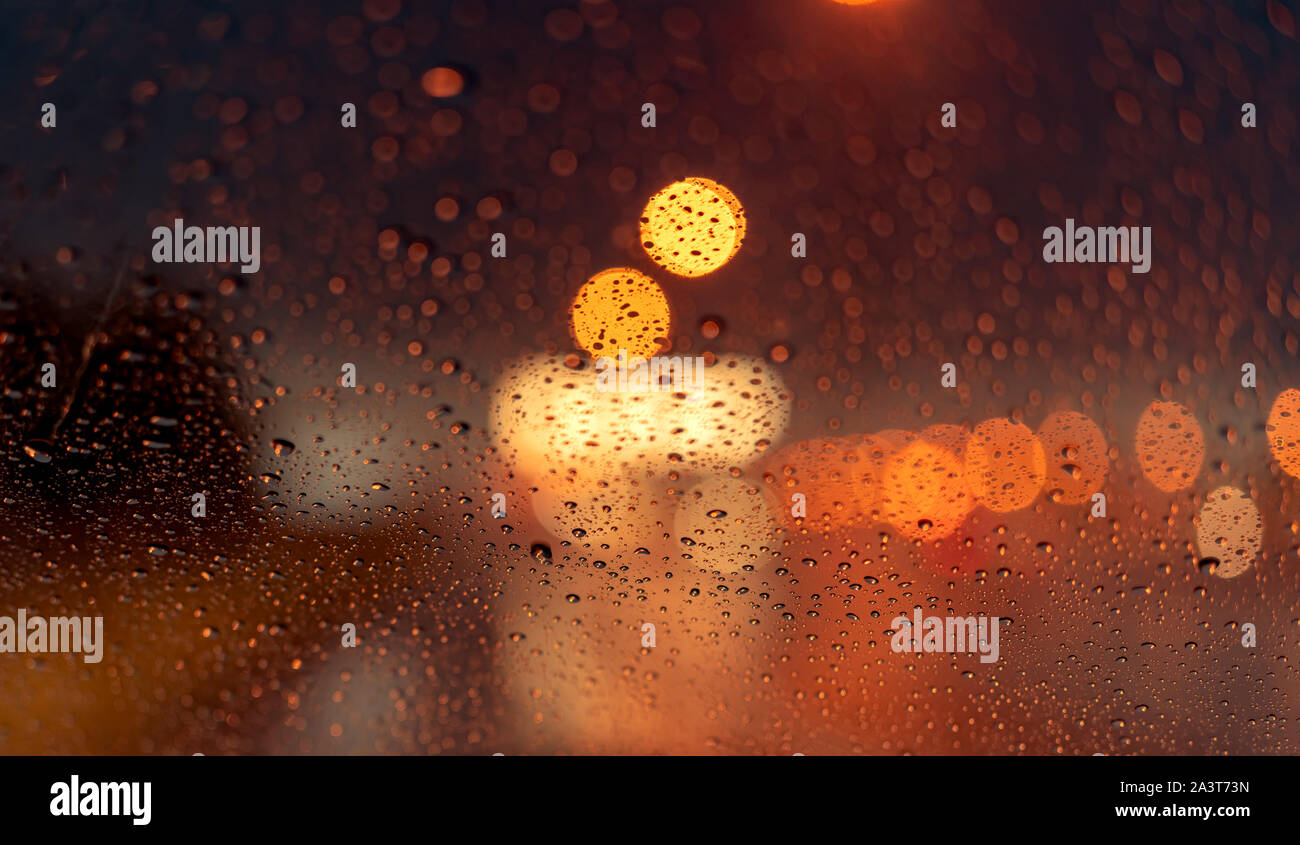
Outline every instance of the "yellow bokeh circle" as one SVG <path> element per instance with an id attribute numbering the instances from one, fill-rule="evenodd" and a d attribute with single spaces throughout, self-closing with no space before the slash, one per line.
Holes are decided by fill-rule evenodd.
<path id="1" fill-rule="evenodd" d="M 572 330 L 577 343 L 594 358 L 606 357 L 617 358 L 619 351 L 624 349 L 629 358 L 652 356 L 666 344 L 671 322 L 671 310 L 665 293 L 653 279 L 631 268 L 611 268 L 595 275 L 579 289 L 570 309 Z"/>
<path id="2" fill-rule="evenodd" d="M 692 177 L 669 185 L 651 197 L 640 220 L 641 242 L 648 255 L 660 266 L 679 276 L 698 277 L 713 272 L 727 263 L 739 251 L 745 232 L 744 210 L 732 192 L 717 182 L 702 178 Z"/>
<path id="3" fill-rule="evenodd" d="M 1300 390 L 1289 389 L 1278 395 L 1273 404 L 1267 422 L 1266 432 L 1271 453 L 1284 472 L 1294 477 L 1300 477 Z"/>

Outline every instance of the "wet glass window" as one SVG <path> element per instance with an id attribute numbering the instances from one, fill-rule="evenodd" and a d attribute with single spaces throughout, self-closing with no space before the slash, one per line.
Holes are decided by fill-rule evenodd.
<path id="1" fill-rule="evenodd" d="M 1296 25 L 1285 2 L 1087 2 L 476 0 L 335 0 L 286 6 L 253 2 L 20 8 L 6 27 L 0 177 L 0 751 L 31 754 L 1297 754 L 1300 412 Z"/>

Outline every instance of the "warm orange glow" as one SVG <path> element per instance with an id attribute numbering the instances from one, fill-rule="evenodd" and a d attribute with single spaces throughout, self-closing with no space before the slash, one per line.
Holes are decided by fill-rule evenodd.
<path id="1" fill-rule="evenodd" d="M 1046 476 L 1046 463 L 1043 446 L 1027 426 L 1005 419 L 989 419 L 976 426 L 968 439 L 965 468 L 966 483 L 978 501 L 993 511 L 1005 513 L 1026 507 L 1035 499 L 1042 487 Z"/>
<path id="2" fill-rule="evenodd" d="M 571 307 L 571 325 L 578 344 L 595 358 L 604 357 L 616 358 L 620 350 L 626 350 L 628 357 L 651 357 L 665 345 L 671 323 L 671 311 L 665 294 L 653 279 L 629 268 L 613 268 L 594 275 L 578 292 Z"/>
<path id="3" fill-rule="evenodd" d="M 1300 477 L 1300 390 L 1288 389 L 1275 399 L 1268 418 L 1266 430 L 1269 446 L 1273 456 L 1284 472 L 1295 477 Z"/>
<path id="4" fill-rule="evenodd" d="M 799 442 L 786 447 L 771 460 L 769 471 L 774 480 L 772 506 L 788 527 L 799 524 L 792 511 L 794 494 L 803 493 L 806 512 L 803 524 L 819 528 L 824 532 L 854 526 L 870 518 L 876 501 L 883 458 L 894 451 L 891 445 L 867 435 L 854 435 L 849 437 L 819 438 Z"/>
<path id="5" fill-rule="evenodd" d="M 1108 448 L 1101 430 L 1092 419 L 1078 412 L 1067 411 L 1053 414 L 1044 421 L 1037 432 L 1037 437 L 1043 448 L 1047 460 L 1046 483 L 1049 500 L 1063 504 L 1078 504 L 1089 500 L 1104 485 L 1109 469 Z"/>
<path id="6" fill-rule="evenodd" d="M 888 463 L 881 486 L 880 501 L 881 516 L 907 537 L 913 539 L 937 539 L 956 532 L 974 505 L 962 481 L 962 463 L 952 452 L 924 440 L 918 440 L 905 447 Z"/>
<path id="7" fill-rule="evenodd" d="M 1187 408 L 1175 402 L 1153 401 L 1142 414 L 1138 422 L 1135 443 L 1138 462 L 1146 478 L 1159 489 L 1165 492 L 1173 492 L 1190 486 L 1199 472 L 1205 453 L 1205 441 L 1201 426 Z"/>
<path id="8" fill-rule="evenodd" d="M 1262 523 L 1259 511 L 1246 493 L 1233 487 L 1223 486 L 1210 493 L 1197 519 L 1197 546 L 1202 557 L 1212 557 L 1220 561 L 1213 574 L 1223 578 L 1234 578 L 1248 569 L 1260 550 L 1262 538 Z"/>
<path id="9" fill-rule="evenodd" d="M 745 220 L 742 205 L 726 187 L 707 179 L 690 178 L 667 186 L 649 199 L 639 223 L 642 246 L 656 263 L 678 276 L 698 277 L 714 271 L 725 264 L 738 252 L 745 233 Z"/>

